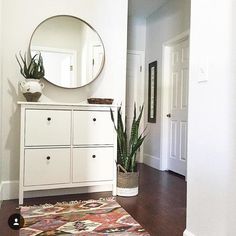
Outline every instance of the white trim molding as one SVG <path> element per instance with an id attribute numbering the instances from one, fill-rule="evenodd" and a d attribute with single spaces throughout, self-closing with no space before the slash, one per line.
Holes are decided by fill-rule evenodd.
<path id="1" fill-rule="evenodd" d="M 190 30 L 187 30 L 179 34 L 174 37 L 163 43 L 163 46 L 169 46 L 176 43 L 176 42 L 180 42 L 184 40 L 185 39 L 190 36 Z"/>
<path id="2" fill-rule="evenodd" d="M 186 229 L 185 230 L 183 234 L 183 236 L 195 236 L 195 235 Z"/>
<path id="3" fill-rule="evenodd" d="M 150 155 L 146 154 L 144 154 L 144 158 L 143 163 L 147 165 L 156 169 L 161 170 L 160 167 L 160 158 Z"/>
<path id="4" fill-rule="evenodd" d="M 78 194 L 96 192 L 112 191 L 112 185 L 103 185 L 99 186 L 95 186 L 85 187 L 76 188 L 60 189 L 44 190 L 28 192 L 25 193 L 25 197 L 28 198 L 35 197 L 54 196 L 61 195 L 74 194 Z M 2 192 L 2 200 L 6 200 L 17 199 L 19 198 L 19 182 L 18 180 L 16 181 L 4 181 L 3 180 L 2 185 L 0 185 Z"/>

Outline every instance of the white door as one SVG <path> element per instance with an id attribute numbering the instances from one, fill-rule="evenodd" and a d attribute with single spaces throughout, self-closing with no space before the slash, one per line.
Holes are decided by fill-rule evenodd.
<path id="1" fill-rule="evenodd" d="M 44 51 L 46 52 L 41 52 L 44 60 L 45 68 L 45 78 L 54 78 L 58 81 L 59 79 L 61 85 L 67 87 L 73 86 L 74 82 L 75 74 L 74 76 L 75 70 L 74 72 L 75 66 L 74 61 L 74 56 L 72 53 L 56 52 L 48 52 Z M 55 68 L 52 71 L 51 68 Z"/>
<path id="2" fill-rule="evenodd" d="M 42 55 L 45 69 L 45 79 L 50 78 L 50 82 L 55 82 L 55 84 L 58 84 L 58 80 L 60 85 L 64 87 L 76 86 L 76 78 L 77 74 L 76 69 L 77 71 L 76 62 L 76 53 L 73 51 L 51 48 L 41 48 L 37 47 L 38 50 L 32 51 L 33 56 L 36 52 L 37 54 L 39 50 L 41 54 Z"/>
<path id="3" fill-rule="evenodd" d="M 91 79 L 95 78 L 98 74 L 99 70 L 100 71 L 103 59 L 104 54 L 103 47 L 102 45 L 93 45 L 93 49 L 91 50 L 93 50 L 92 54 L 93 52 L 92 71 L 92 77 Z"/>
<path id="4" fill-rule="evenodd" d="M 171 90 L 170 105 L 170 113 L 166 115 L 169 119 L 169 140 L 168 163 L 168 169 L 175 172 L 180 174 L 186 176 L 187 147 L 188 107 L 188 92 L 189 70 L 189 40 L 185 40 L 175 45 L 171 48 L 170 61 L 170 86 Z"/>
<path id="5" fill-rule="evenodd" d="M 144 101 L 144 86 L 143 65 L 143 56 L 142 52 L 134 52 L 130 51 L 127 55 L 127 70 L 126 91 L 126 114 L 127 124 L 126 129 L 130 130 L 132 124 L 134 105 L 135 102 L 136 104 L 137 113 L 139 112 L 139 108 L 143 105 Z M 140 131 L 142 131 L 144 126 L 143 125 L 143 121 L 140 125 Z M 140 162 L 140 153 L 138 153 L 137 158 Z M 142 153 L 142 148 L 141 151 Z"/>

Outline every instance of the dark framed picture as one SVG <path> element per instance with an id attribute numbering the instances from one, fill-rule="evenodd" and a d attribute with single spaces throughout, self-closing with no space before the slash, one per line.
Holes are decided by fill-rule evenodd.
<path id="1" fill-rule="evenodd" d="M 148 79 L 148 122 L 151 123 L 156 123 L 156 111 L 157 93 L 157 61 L 155 61 L 150 63 L 149 62 Z"/>

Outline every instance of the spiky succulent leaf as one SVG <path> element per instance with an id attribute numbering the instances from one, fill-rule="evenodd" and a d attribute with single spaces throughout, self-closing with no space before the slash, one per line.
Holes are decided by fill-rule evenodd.
<path id="1" fill-rule="evenodd" d="M 142 144 L 146 136 L 144 136 L 140 135 L 137 141 L 132 147 L 132 153 L 131 151 L 130 156 L 133 156 L 140 147 Z"/>
<path id="2" fill-rule="evenodd" d="M 20 51 L 19 53 L 19 59 L 16 54 L 16 59 L 18 63 L 20 68 L 20 72 L 26 79 L 30 78 L 35 79 L 40 79 L 44 77 L 45 73 L 44 67 L 43 64 L 43 59 L 41 55 L 41 53 L 37 54 L 36 54 L 31 58 L 30 58 L 28 62 L 26 52 L 23 57 Z"/>
<path id="3" fill-rule="evenodd" d="M 140 136 L 138 133 L 139 133 L 139 127 L 143 111 L 143 105 L 137 119 L 136 118 L 136 105 L 134 105 L 134 113 L 131 130 L 130 131 L 130 137 L 127 133 L 127 129 L 125 128 L 124 130 L 124 124 L 122 119 L 121 108 L 121 107 L 118 108 L 117 121 L 117 128 L 115 123 L 114 116 L 111 110 L 110 111 L 111 115 L 111 119 L 114 125 L 117 135 L 117 155 L 118 153 L 117 163 L 119 164 L 127 170 L 125 171 L 131 172 L 135 172 L 137 167 L 136 158 L 136 154 L 138 150 L 142 144 L 146 136 L 144 136 L 142 132 Z M 129 136 L 129 141 L 128 139 Z"/>
<path id="4" fill-rule="evenodd" d="M 20 72 L 24 77 L 24 73 L 23 68 L 17 56 L 15 55 L 17 61 L 20 67 Z"/>
<path id="5" fill-rule="evenodd" d="M 36 56 L 39 54 L 35 54 L 31 59 L 28 66 L 28 70 L 31 71 L 32 71 L 34 67 L 33 66 L 33 62 L 34 64 L 36 60 Z M 26 60 L 26 59 L 25 58 L 25 60 Z"/>
<path id="6" fill-rule="evenodd" d="M 136 119 L 136 105 L 134 108 L 134 117 L 131 128 L 131 132 L 129 146 L 130 149 L 132 145 L 137 141 L 139 128 L 140 122 L 142 115 L 143 111 L 143 107 L 142 105 L 141 110 L 137 120 Z"/>

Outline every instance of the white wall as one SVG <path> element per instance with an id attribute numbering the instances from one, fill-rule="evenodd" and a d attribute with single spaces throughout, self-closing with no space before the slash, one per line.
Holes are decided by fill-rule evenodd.
<path id="1" fill-rule="evenodd" d="M 190 21 L 190 0 L 171 0 L 164 5 L 150 16 L 147 19 L 146 47 L 146 82 L 148 82 L 148 76 L 147 72 L 148 68 L 148 63 L 157 60 L 158 64 L 157 93 L 157 108 L 156 106 L 157 116 L 156 123 L 152 124 L 148 122 L 147 126 L 148 135 L 144 144 L 144 162 L 156 168 L 160 168 L 160 138 L 161 116 L 161 97 L 162 75 L 162 47 L 163 43 L 169 40 L 179 34 L 189 29 Z M 146 83 L 145 94 L 145 105 L 146 109 L 145 114 L 145 118 L 147 121 L 147 109 L 148 105 L 147 100 L 148 96 L 147 88 L 148 90 L 148 83 Z"/>
<path id="2" fill-rule="evenodd" d="M 128 20 L 128 50 L 145 51 L 146 43 L 146 18 L 140 17 L 129 17 Z"/>
<path id="3" fill-rule="evenodd" d="M 97 30 L 103 40 L 105 47 L 106 58 L 104 70 L 96 81 L 87 86 L 77 89 L 63 89 L 52 85 L 45 81 L 44 95 L 41 101 L 72 102 L 77 102 L 84 101 L 89 97 L 114 97 L 116 102 L 125 104 L 126 60 L 127 36 L 127 0 L 119 1 L 101 0 L 97 1 L 89 0 L 69 0 L 59 0 L 55 1 L 41 0 L 40 3 L 35 0 L 3 0 L 3 15 L 3 28 L 2 26 L 3 39 L 2 43 L 3 49 L 3 64 L 2 71 L 3 93 L 3 106 L 1 112 L 3 115 L 3 126 L 1 143 L 3 147 L 1 155 L 4 157 L 3 162 L 3 181 L 9 181 L 18 180 L 19 170 L 19 108 L 16 103 L 19 100 L 25 100 L 18 89 L 18 83 L 22 78 L 19 72 L 19 69 L 15 59 L 15 54 L 21 50 L 26 52 L 31 35 L 35 28 L 45 19 L 54 15 L 73 15 L 86 21 Z"/>
<path id="4" fill-rule="evenodd" d="M 2 32 L 0 31 L 0 111 L 2 111 L 2 78 L 2 42 Z M 0 205 L 1 207 L 2 193 L 2 169 L 3 171 L 2 162 L 2 144 L 0 141 Z M 0 116 L 0 140 L 2 140 L 2 121 L 3 113 L 1 113 Z M 2 1 L 0 1 L 0 29 L 2 28 Z"/>
<path id="5" fill-rule="evenodd" d="M 187 219 L 187 230 L 185 235 L 206 236 L 232 236 L 236 235 L 236 144 L 236 120 L 235 116 L 236 112 L 236 23 L 236 1 L 232 0 L 192 0 L 191 25 L 190 50 L 190 74 L 189 95 L 189 121 L 188 144 Z M 208 81 L 199 83 L 199 67 L 208 67 Z"/>

